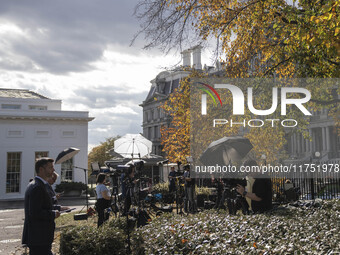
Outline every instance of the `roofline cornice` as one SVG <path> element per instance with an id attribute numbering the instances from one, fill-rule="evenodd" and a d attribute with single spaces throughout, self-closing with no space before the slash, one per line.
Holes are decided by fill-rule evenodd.
<path id="1" fill-rule="evenodd" d="M 1 119 L 4 120 L 53 120 L 76 121 L 85 121 L 89 122 L 95 119 L 94 117 L 66 117 L 59 116 L 61 117 L 42 116 L 14 116 L 4 115 L 0 115 L 0 121 Z"/>

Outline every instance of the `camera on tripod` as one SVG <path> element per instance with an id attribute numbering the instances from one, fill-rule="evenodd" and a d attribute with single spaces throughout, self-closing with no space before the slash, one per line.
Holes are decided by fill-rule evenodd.
<path id="1" fill-rule="evenodd" d="M 243 214 L 247 214 L 248 212 L 248 205 L 245 199 L 242 195 L 237 192 L 236 188 L 239 184 L 240 185 L 244 187 L 248 184 L 247 183 L 246 179 L 242 178 L 234 178 L 230 179 L 224 179 L 223 181 L 225 186 L 224 191 L 224 197 L 227 202 L 227 204 L 228 210 L 230 214 L 235 215 L 238 210 L 242 209 Z"/>

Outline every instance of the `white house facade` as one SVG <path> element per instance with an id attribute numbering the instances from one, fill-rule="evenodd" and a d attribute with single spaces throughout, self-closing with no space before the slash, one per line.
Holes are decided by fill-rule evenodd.
<path id="1" fill-rule="evenodd" d="M 79 111 L 62 111 L 61 106 L 61 100 L 50 99 L 29 90 L 15 89 L 0 89 L 0 200 L 23 199 L 25 191 L 30 179 L 35 177 L 34 167 L 36 159 L 40 157 L 50 157 L 55 159 L 60 152 L 69 147 L 76 147 L 81 151 L 71 159 L 61 164 L 55 165 L 55 170 L 61 176 L 56 182 L 67 181 L 85 182 L 84 171 L 72 167 L 77 166 L 83 168 L 87 168 L 88 143 L 88 122 L 93 120 L 87 112 Z"/>

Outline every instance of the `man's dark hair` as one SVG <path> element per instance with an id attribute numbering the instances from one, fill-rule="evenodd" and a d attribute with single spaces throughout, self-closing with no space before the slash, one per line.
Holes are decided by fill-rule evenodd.
<path id="1" fill-rule="evenodd" d="M 40 167 L 44 167 L 46 165 L 51 162 L 52 164 L 54 161 L 54 159 L 45 157 L 44 158 L 40 158 L 36 160 L 35 166 L 35 170 L 38 175 L 40 168 Z"/>
<path id="2" fill-rule="evenodd" d="M 99 175 L 98 173 L 97 180 L 96 182 L 99 183 L 103 183 L 106 177 L 106 174 L 102 173 L 100 173 Z"/>
<path id="3" fill-rule="evenodd" d="M 250 159 L 246 160 L 243 164 L 243 166 L 247 167 L 248 166 L 258 166 L 257 162 L 253 159 Z"/>

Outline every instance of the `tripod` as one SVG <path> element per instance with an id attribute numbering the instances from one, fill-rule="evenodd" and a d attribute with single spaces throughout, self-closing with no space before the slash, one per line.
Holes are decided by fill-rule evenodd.
<path id="1" fill-rule="evenodd" d="M 176 188 L 175 193 L 176 209 L 176 213 L 182 215 L 183 213 L 183 194 L 184 192 L 182 184 L 180 180 L 181 176 L 177 176 L 179 177 L 176 177 L 176 185 L 175 183 Z"/>
<path id="2" fill-rule="evenodd" d="M 119 195 L 119 187 L 121 187 L 120 178 L 119 179 L 119 174 L 115 174 L 111 175 L 112 184 L 113 184 L 112 188 L 111 197 L 111 201 L 115 201 L 111 203 L 111 207 L 112 211 L 115 215 L 116 219 L 117 217 L 117 212 L 118 214 L 118 218 L 122 213 L 123 208 Z"/>
<path id="3" fill-rule="evenodd" d="M 87 173 L 88 169 L 75 166 L 73 166 L 73 168 L 80 169 L 84 170 L 85 179 L 86 189 L 86 203 L 83 208 L 82 208 L 80 212 L 82 212 L 86 205 L 86 211 L 87 213 L 89 208 L 88 193 L 88 188 L 87 177 Z"/>

